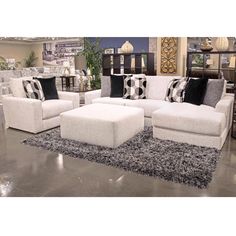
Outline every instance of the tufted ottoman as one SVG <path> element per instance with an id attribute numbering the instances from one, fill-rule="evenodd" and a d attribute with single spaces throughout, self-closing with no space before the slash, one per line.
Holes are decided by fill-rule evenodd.
<path id="1" fill-rule="evenodd" d="M 60 117 L 61 133 L 62 138 L 70 139 L 95 145 L 98 145 L 113 148 L 117 147 L 144 129 L 144 111 L 140 108 L 120 106 L 119 105 L 101 104 L 91 104 L 67 112 L 61 113 Z"/>

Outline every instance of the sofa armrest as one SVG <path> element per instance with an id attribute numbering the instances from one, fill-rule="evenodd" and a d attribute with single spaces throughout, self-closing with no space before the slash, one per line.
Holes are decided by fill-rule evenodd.
<path id="1" fill-rule="evenodd" d="M 234 97 L 234 95 L 232 94 L 226 94 L 225 96 L 220 99 L 220 100 L 216 105 L 215 109 L 217 112 L 226 113 L 228 109 L 233 107 Z"/>
<path id="2" fill-rule="evenodd" d="M 41 131 L 42 127 L 42 103 L 40 100 L 34 99 L 24 98 L 18 97 L 4 96 L 2 101 L 3 105 L 4 117 L 5 115 L 6 126 L 9 127 L 15 128 L 28 131 L 34 133 Z"/>
<path id="3" fill-rule="evenodd" d="M 59 99 L 64 100 L 68 100 L 73 102 L 73 108 L 76 108 L 80 106 L 80 98 L 79 93 L 71 92 L 58 91 L 58 93 Z"/>
<path id="4" fill-rule="evenodd" d="M 224 113 L 226 117 L 227 124 L 227 128 L 230 129 L 232 124 L 232 118 L 234 102 L 234 94 L 230 94 L 228 93 L 223 97 L 222 97 L 220 101 L 216 104 L 215 111 L 217 112 Z"/>
<path id="5" fill-rule="evenodd" d="M 101 88 L 100 90 L 96 90 L 87 92 L 85 94 L 85 105 L 92 104 L 92 100 L 97 98 L 101 97 Z"/>

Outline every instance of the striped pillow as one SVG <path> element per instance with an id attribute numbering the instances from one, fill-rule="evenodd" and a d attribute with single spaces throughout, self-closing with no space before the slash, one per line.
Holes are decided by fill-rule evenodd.
<path id="1" fill-rule="evenodd" d="M 188 82 L 188 78 L 182 78 L 180 79 L 174 79 L 170 81 L 167 88 L 167 92 L 166 95 L 165 100 L 171 102 L 178 102 L 180 103 L 184 101 L 184 94 L 185 88 Z"/>
<path id="2" fill-rule="evenodd" d="M 43 101 L 45 101 L 45 97 L 40 83 L 39 81 L 35 79 L 36 80 L 24 80 L 22 81 L 24 90 L 27 98 L 36 99 Z"/>

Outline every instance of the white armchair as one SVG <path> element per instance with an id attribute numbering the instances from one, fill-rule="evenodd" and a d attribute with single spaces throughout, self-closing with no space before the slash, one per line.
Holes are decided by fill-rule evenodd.
<path id="1" fill-rule="evenodd" d="M 80 102 L 79 93 L 66 92 L 58 91 L 59 99 L 47 100 L 43 102 L 39 100 L 22 97 L 17 97 L 12 94 L 10 95 L 3 96 L 2 101 L 3 105 L 3 109 L 5 117 L 6 127 L 10 127 L 33 133 L 38 133 L 43 131 L 49 129 L 56 127 L 60 125 L 60 113 L 79 107 Z"/>

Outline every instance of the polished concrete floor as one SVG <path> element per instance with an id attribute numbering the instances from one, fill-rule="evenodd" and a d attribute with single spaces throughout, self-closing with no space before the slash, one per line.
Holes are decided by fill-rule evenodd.
<path id="1" fill-rule="evenodd" d="M 24 197 L 55 196 L 66 196 L 70 197 L 83 196 L 145 196 L 143 197 L 155 196 L 236 196 L 236 140 L 232 139 L 228 137 L 222 151 L 222 156 L 216 170 L 212 181 L 207 189 L 200 189 L 162 180 L 158 178 L 149 177 L 95 163 L 80 159 L 76 159 L 56 153 L 21 144 L 22 140 L 30 136 L 31 134 L 12 129 L 4 130 L 1 125 L 0 134 L 0 196 Z"/>

